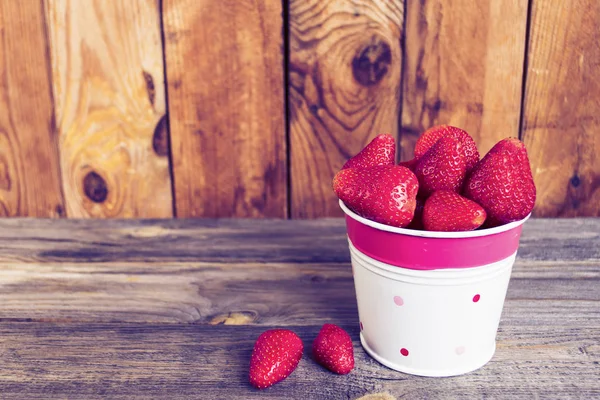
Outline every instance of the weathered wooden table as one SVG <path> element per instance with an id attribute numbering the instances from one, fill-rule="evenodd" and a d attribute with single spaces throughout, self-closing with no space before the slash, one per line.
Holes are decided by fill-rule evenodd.
<path id="1" fill-rule="evenodd" d="M 104 221 L 0 219 L 0 398 L 165 398 L 232 399 L 269 398 L 302 399 L 355 399 L 365 395 L 386 392 L 397 398 L 434 399 L 461 398 L 583 398 L 600 397 L 600 219 L 531 220 L 526 223 L 498 335 L 498 349 L 492 361 L 476 372 L 454 378 L 425 378 L 406 375 L 381 366 L 364 353 L 358 340 L 357 311 L 343 220 L 293 221 L 219 220 Z M 247 368 L 254 341 L 264 329 L 284 326 L 297 332 L 304 341 L 307 350 L 323 323 L 333 322 L 347 329 L 354 340 L 356 368 L 346 377 L 331 374 L 313 362 L 308 351 L 291 377 L 265 391 L 254 390 L 247 382 Z"/>

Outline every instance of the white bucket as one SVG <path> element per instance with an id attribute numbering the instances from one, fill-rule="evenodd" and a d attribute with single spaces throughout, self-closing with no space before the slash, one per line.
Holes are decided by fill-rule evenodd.
<path id="1" fill-rule="evenodd" d="M 496 344 L 496 336 L 516 252 L 507 258 L 483 266 L 468 268 L 421 270 L 403 268 L 378 261 L 357 250 L 350 240 L 349 244 L 359 313 L 361 343 L 370 356 L 389 368 L 410 374 L 434 377 L 452 376 L 471 372 L 485 365 L 494 355 Z"/>

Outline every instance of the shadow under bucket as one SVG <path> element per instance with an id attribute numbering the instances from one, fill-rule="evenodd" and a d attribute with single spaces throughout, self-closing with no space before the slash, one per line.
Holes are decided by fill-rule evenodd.
<path id="1" fill-rule="evenodd" d="M 497 331 L 523 224 L 528 218 L 495 228 L 465 232 L 430 232 L 391 227 L 362 218 L 350 210 L 340 200 L 340 206 L 345 213 L 359 315 L 361 343 L 368 354 L 385 366 L 409 374 L 438 377 L 459 375 L 473 371 L 485 365 L 494 355 Z"/>

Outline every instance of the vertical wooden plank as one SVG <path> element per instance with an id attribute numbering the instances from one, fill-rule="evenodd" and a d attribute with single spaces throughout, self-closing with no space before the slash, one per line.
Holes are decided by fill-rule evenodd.
<path id="1" fill-rule="evenodd" d="M 549 2 L 533 0 L 531 18 L 526 89 L 524 106 L 523 137 L 529 152 L 538 193 L 534 215 L 547 217 L 600 216 L 600 27 L 600 3 L 596 0 L 568 0 L 560 2 Z"/>
<path id="2" fill-rule="evenodd" d="M 404 72 L 404 88 L 401 138 L 402 160 L 412 159 L 416 139 L 425 129 L 438 124 L 451 124 L 467 130 L 474 138 L 482 154 L 486 153 L 497 141 L 509 136 L 518 137 L 519 129 L 527 18 L 527 0 L 433 0 L 424 2 L 409 1 L 407 8 L 406 39 L 406 60 Z"/>
<path id="3" fill-rule="evenodd" d="M 60 185 L 60 173 L 49 76 L 49 66 L 42 4 L 38 1 L 0 1 L 0 216 L 58 217 L 63 215 L 63 202 Z"/>
<path id="4" fill-rule="evenodd" d="M 178 217 L 285 217 L 287 213 L 286 161 L 282 21 L 282 1 L 262 0 L 163 0 L 163 10 L 169 103 L 176 208 Z"/>
<path id="5" fill-rule="evenodd" d="M 401 41 L 403 22 L 403 2 L 382 0 L 356 1 L 289 0 L 290 33 L 289 99 L 290 119 L 292 218 L 310 218 L 341 215 L 331 184 L 334 175 L 348 158 L 355 154 L 377 134 L 389 133 L 397 137 L 402 61 Z"/>
<path id="6" fill-rule="evenodd" d="M 47 15 L 51 50 L 53 85 L 58 129 L 60 134 L 61 165 L 67 214 L 71 217 L 172 217 L 172 202 L 165 117 L 165 95 L 159 6 L 157 0 L 46 0 Z"/>

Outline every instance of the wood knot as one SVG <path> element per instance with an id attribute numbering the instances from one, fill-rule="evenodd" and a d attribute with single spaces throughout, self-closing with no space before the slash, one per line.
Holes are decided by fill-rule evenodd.
<path id="1" fill-rule="evenodd" d="M 167 120 L 166 115 L 163 115 L 158 123 L 155 128 L 153 136 L 153 140 L 152 144 L 154 152 L 159 156 L 167 156 L 169 152 L 169 138 L 167 130 Z"/>
<path id="2" fill-rule="evenodd" d="M 388 43 L 378 38 L 374 37 L 371 42 L 358 52 L 353 59 L 352 65 L 354 78 L 363 86 L 371 86 L 377 84 L 386 74 L 391 63 L 391 48 Z"/>
<path id="3" fill-rule="evenodd" d="M 99 174 L 94 171 L 91 171 L 84 177 L 83 182 L 83 186 L 85 195 L 92 201 L 96 203 L 101 203 L 105 201 L 108 195 L 108 190 L 106 182 Z"/>
<path id="4" fill-rule="evenodd" d="M 257 319 L 258 315 L 256 312 L 250 311 L 239 311 L 237 312 L 230 312 L 226 314 L 221 314 L 213 317 L 209 323 L 209 324 L 214 325 L 221 325 L 219 324 L 228 325 L 245 325 L 253 323 Z"/>
<path id="5" fill-rule="evenodd" d="M 577 174 L 575 174 L 570 180 L 570 184 L 575 188 L 577 188 L 581 183 L 581 181 Z"/>
<path id="6" fill-rule="evenodd" d="M 156 92 L 155 87 L 153 80 L 153 78 L 151 74 L 144 70 L 142 71 L 144 79 L 144 80 L 146 84 L 146 88 L 149 100 L 151 106 L 154 106 Z"/>
<path id="7" fill-rule="evenodd" d="M 383 393 L 379 393 L 369 394 L 364 396 L 356 400 L 396 400 L 396 398 L 395 397 L 388 393 L 382 392 Z"/>

